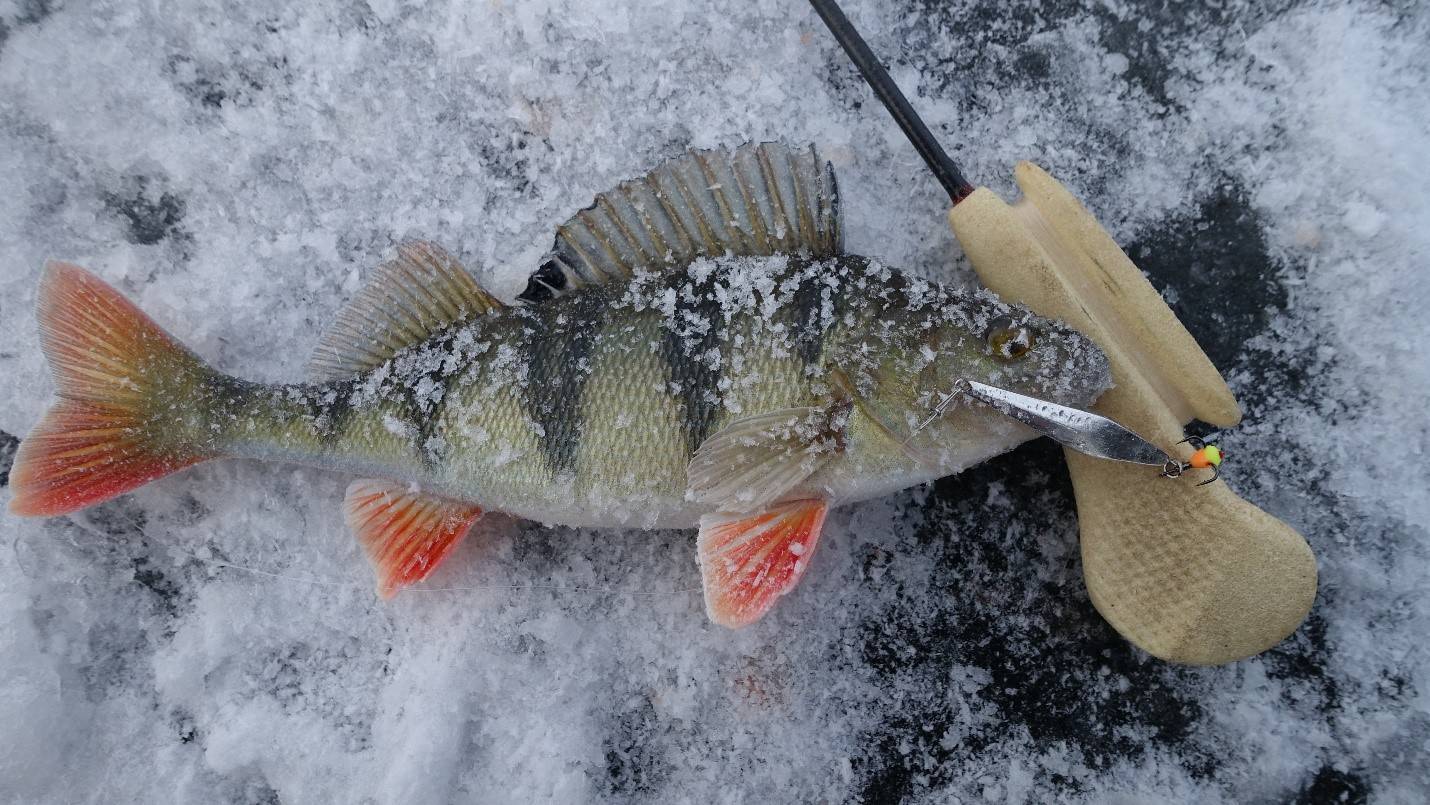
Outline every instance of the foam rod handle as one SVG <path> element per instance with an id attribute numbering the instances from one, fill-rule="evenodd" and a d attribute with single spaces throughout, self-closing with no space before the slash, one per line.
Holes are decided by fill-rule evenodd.
<path id="1" fill-rule="evenodd" d="M 1166 480 L 1147 467 L 1118 464 L 1065 450 L 1076 495 L 1086 585 L 1096 609 L 1127 639 L 1160 659 L 1192 664 L 1219 664 L 1251 656 L 1275 645 L 1295 630 L 1308 613 L 1316 592 L 1316 562 L 1305 539 L 1291 527 L 1236 495 L 1223 482 L 1197 487 L 1201 472 Z M 1094 408 L 1186 460 L 1191 449 L 1175 445 L 1193 417 L 1226 428 L 1240 421 L 1240 409 L 1220 374 L 1149 282 L 1085 208 L 1058 181 L 1026 161 L 1014 171 L 1025 198 L 1011 206 L 983 187 L 950 210 L 949 222 L 983 283 L 1007 300 L 1021 302 L 1040 315 L 1060 319 L 1094 339 L 1110 358 L 1115 385 Z"/>

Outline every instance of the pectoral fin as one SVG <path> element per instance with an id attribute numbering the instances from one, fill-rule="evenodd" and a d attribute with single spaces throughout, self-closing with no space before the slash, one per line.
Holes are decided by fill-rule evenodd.
<path id="1" fill-rule="evenodd" d="M 738 419 L 708 438 L 695 453 L 687 468 L 687 498 L 727 512 L 753 511 L 781 498 L 843 451 L 848 405 L 837 404 L 830 407 L 795 407 Z"/>
<path id="2" fill-rule="evenodd" d="M 828 501 L 823 499 L 802 499 L 775 504 L 757 513 L 746 515 L 717 514 L 702 516 L 698 541 L 698 555 L 708 616 L 716 623 L 731 628 L 740 628 L 756 621 L 770 609 L 778 598 L 793 589 L 803 574 L 818 542 L 828 508 Z"/>
<path id="3" fill-rule="evenodd" d="M 482 513 L 481 509 L 472 505 L 415 491 L 406 485 L 388 481 L 363 479 L 352 482 L 348 488 L 344 504 L 345 519 L 374 567 L 378 580 L 378 594 L 385 599 L 391 598 L 405 585 L 425 579 L 462 539 Z"/>

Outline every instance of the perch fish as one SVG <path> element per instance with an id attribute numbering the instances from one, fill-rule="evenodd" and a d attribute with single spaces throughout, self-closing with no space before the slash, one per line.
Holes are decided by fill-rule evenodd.
<path id="1" fill-rule="evenodd" d="M 754 622 L 796 584 L 812 558 L 828 509 L 955 473 L 1037 435 L 1026 426 L 985 406 L 947 401 L 959 381 L 976 381 L 1066 405 L 1085 406 L 1111 384 L 1106 358 L 1087 337 L 981 292 L 964 295 L 843 251 L 834 170 L 813 150 L 767 144 L 683 154 L 601 196 L 559 228 L 553 249 L 515 302 L 506 305 L 484 290 L 453 258 L 432 244 L 406 244 L 349 304 L 319 344 L 307 383 L 271 386 L 237 379 L 211 368 L 100 279 L 74 265 L 50 263 L 39 291 L 38 320 L 60 399 L 20 446 L 11 475 L 12 512 L 51 517 L 91 506 L 187 466 L 224 456 L 308 465 L 356 475 L 344 500 L 345 518 L 373 564 L 383 597 L 429 575 L 486 510 L 571 526 L 698 528 L 697 551 L 709 617 L 731 628 Z"/>

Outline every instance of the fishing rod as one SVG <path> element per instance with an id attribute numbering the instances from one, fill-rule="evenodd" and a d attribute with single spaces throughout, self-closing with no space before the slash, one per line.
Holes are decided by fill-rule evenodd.
<path id="1" fill-rule="evenodd" d="M 965 177 L 959 167 L 938 142 L 852 24 L 834 0 L 810 0 L 811 4 L 869 85 L 918 152 L 955 205 L 974 191 L 974 187 Z"/>
<path id="2" fill-rule="evenodd" d="M 1220 664 L 1256 654 L 1278 643 L 1302 624 L 1316 595 L 1316 561 L 1303 535 L 1220 484 L 1204 487 L 1162 481 L 1193 468 L 1218 470 L 1221 454 L 1214 446 L 1184 437 L 1184 426 L 1195 419 L 1224 429 L 1240 422 L 1241 410 L 1223 378 L 1153 286 L 1094 217 L 1060 182 L 1031 162 L 1019 162 L 1013 173 L 1023 198 L 1010 205 L 986 187 L 974 187 L 934 137 L 834 0 L 809 2 L 952 199 L 947 221 L 982 283 L 1005 300 L 1020 303 L 1043 317 L 1061 320 L 1095 341 L 1108 357 L 1114 384 L 1093 406 L 1097 413 L 1068 408 L 981 384 L 963 383 L 948 396 L 967 396 L 1031 426 L 1061 443 L 1075 490 L 1085 581 L 1093 605 L 1123 636 L 1158 658 L 1192 664 Z M 1166 457 L 1161 474 L 1145 468 Z"/>

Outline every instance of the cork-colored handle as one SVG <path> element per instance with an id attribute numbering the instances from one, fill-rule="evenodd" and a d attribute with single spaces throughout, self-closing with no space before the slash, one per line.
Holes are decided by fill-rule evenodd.
<path id="1" fill-rule="evenodd" d="M 1066 451 L 1079 511 L 1082 555 L 1087 586 L 1094 605 L 1123 636 L 1150 653 L 1167 660 L 1195 664 L 1226 663 L 1258 653 L 1286 638 L 1305 619 L 1316 593 L 1316 564 L 1306 540 L 1292 528 L 1236 495 L 1223 483 L 1197 487 L 1195 475 L 1165 480 L 1152 469 L 1101 460 Z M 1094 339 L 1109 356 L 1115 385 L 1094 408 L 1185 459 L 1191 450 L 1175 445 L 1193 417 L 1224 428 L 1240 421 L 1240 410 L 1221 376 L 1149 282 L 1085 208 L 1060 183 L 1031 163 L 1020 163 L 1014 174 L 1025 198 L 1012 207 L 982 187 L 949 211 L 949 222 L 983 283 L 1006 300 L 1021 302 L 1039 314 L 1064 321 Z"/>

